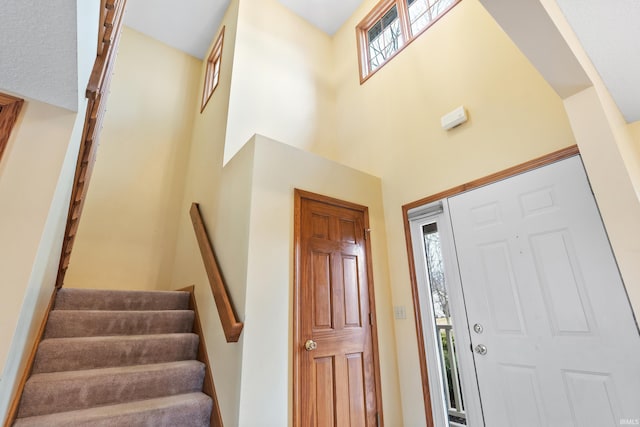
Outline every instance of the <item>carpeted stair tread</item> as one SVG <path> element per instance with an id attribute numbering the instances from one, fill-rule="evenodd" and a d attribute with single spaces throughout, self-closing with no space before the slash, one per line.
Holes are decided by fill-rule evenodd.
<path id="1" fill-rule="evenodd" d="M 61 288 L 58 292 L 53 310 L 187 310 L 189 306 L 189 293 L 180 291 L 127 291 Z"/>
<path id="2" fill-rule="evenodd" d="M 204 363 L 194 360 L 167 363 L 63 372 L 37 374 L 30 377 L 25 386 L 18 411 L 18 418 L 83 409 L 92 407 L 124 403 L 131 401 L 202 391 L 205 368 Z"/>
<path id="3" fill-rule="evenodd" d="M 190 393 L 173 396 L 137 401 L 123 404 L 111 405 L 80 410 L 33 417 L 21 418 L 16 420 L 15 427 L 110 427 L 116 426 L 139 427 L 176 427 L 208 427 L 212 404 L 211 399 L 202 393 Z"/>
<path id="4" fill-rule="evenodd" d="M 39 345 L 34 362 L 32 374 L 40 373 L 78 370 L 144 364 L 162 363 L 196 358 L 199 339 L 197 335 L 192 333 L 175 334 L 139 335 L 125 336 L 66 338 L 54 338 L 44 339 Z"/>
<path id="5" fill-rule="evenodd" d="M 182 333 L 191 332 L 193 327 L 194 312 L 190 310 L 138 311 L 77 310 L 53 310 L 50 314 L 43 338 L 89 337 L 94 336 L 134 335 L 153 334 Z"/>

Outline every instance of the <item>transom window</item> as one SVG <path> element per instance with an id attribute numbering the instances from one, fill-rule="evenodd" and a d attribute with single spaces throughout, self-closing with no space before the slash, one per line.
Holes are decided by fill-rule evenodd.
<path id="1" fill-rule="evenodd" d="M 382 0 L 362 21 L 356 28 L 358 37 L 360 69 L 361 84 L 371 75 L 435 22 L 461 0 Z"/>
<path id="2" fill-rule="evenodd" d="M 372 71 L 376 69 L 381 65 L 395 52 L 403 45 L 403 37 L 398 16 L 397 6 L 394 5 L 391 9 L 367 31 L 367 35 L 369 54 L 369 69 Z"/>
<path id="3" fill-rule="evenodd" d="M 223 27 L 218 37 L 208 58 L 204 82 L 203 94 L 201 108 L 201 112 L 203 111 L 208 102 L 219 83 L 221 64 L 224 35 L 225 27 Z"/>

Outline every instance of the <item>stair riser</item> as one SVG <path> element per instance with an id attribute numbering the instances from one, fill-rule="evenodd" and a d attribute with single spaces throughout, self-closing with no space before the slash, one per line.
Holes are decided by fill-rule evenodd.
<path id="1" fill-rule="evenodd" d="M 146 371 L 112 373 L 113 369 L 108 372 L 90 373 L 84 377 L 76 375 L 69 378 L 56 378 L 54 382 L 35 377 L 28 381 L 25 387 L 20 405 L 18 417 L 27 417 L 83 409 L 92 407 L 187 393 L 201 391 L 204 377 L 204 364 L 195 362 L 188 365 L 155 367 Z"/>
<path id="2" fill-rule="evenodd" d="M 212 401 L 206 396 L 200 393 L 180 396 L 176 396 L 170 404 L 166 399 L 160 399 L 160 402 L 147 401 L 135 402 L 125 406 L 121 405 L 110 407 L 102 407 L 91 410 L 71 412 L 34 417 L 17 419 L 13 427 L 105 427 L 124 426 L 173 427 L 177 426 L 184 427 L 209 427 L 209 419 L 212 407 Z"/>
<path id="3" fill-rule="evenodd" d="M 117 291 L 63 288 L 58 292 L 53 310 L 187 310 L 189 307 L 189 292 L 131 291 Z"/>
<path id="4" fill-rule="evenodd" d="M 89 337 L 96 336 L 132 335 L 179 333 L 187 333 L 192 331 L 194 315 L 193 311 L 170 310 L 164 311 L 81 311 L 53 310 L 50 315 L 43 338 Z"/>
<path id="5" fill-rule="evenodd" d="M 86 338 L 52 339 L 44 340 L 40 343 L 35 359 L 32 373 L 57 372 L 123 366 L 127 366 L 169 362 L 196 359 L 199 338 L 194 334 L 174 334 L 170 335 L 121 338 Z"/>

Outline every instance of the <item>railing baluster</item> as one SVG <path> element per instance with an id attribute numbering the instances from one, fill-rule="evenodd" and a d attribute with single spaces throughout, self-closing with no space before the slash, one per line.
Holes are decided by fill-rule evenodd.
<path id="1" fill-rule="evenodd" d="M 458 372 L 457 359 L 455 355 L 455 351 L 454 347 L 453 336 L 451 326 L 447 330 L 447 341 L 449 352 L 449 359 L 451 370 L 451 374 L 453 386 L 453 389 L 455 404 L 456 405 L 451 407 L 460 412 L 463 411 L 461 395 Z"/>
<path id="2" fill-rule="evenodd" d="M 452 325 L 440 325 L 436 324 L 436 331 L 438 340 L 439 358 L 442 369 L 444 393 L 447 406 L 448 414 L 454 416 L 462 418 L 466 418 L 462 398 L 462 392 L 459 380 L 459 373 L 455 348 L 454 347 L 454 338 Z M 452 382 L 453 389 L 450 389 L 448 382 L 446 363 L 449 362 L 449 370 Z M 444 331 L 444 337 L 448 351 L 446 356 L 444 352 L 444 346 L 442 342 L 442 335 Z M 450 391 L 453 393 L 453 399 L 451 398 Z"/>
<path id="3" fill-rule="evenodd" d="M 447 409 L 452 409 L 452 403 L 450 397 L 448 383 L 447 379 L 446 364 L 443 345 L 442 342 L 442 331 L 444 330 L 446 337 L 447 333 L 446 325 L 436 325 L 437 333 L 437 338 L 439 351 L 440 362 L 442 369 L 444 392 L 447 405 Z"/>
<path id="4" fill-rule="evenodd" d="M 106 109 L 106 102 L 118 44 L 121 32 L 123 15 L 127 0 L 101 0 L 101 7 L 99 29 L 99 39 L 96 60 L 86 89 L 87 107 L 81 144 L 79 150 L 72 190 L 72 195 L 67 216 L 67 222 L 56 283 L 56 288 L 63 287 L 64 278 L 69 265 L 75 234 L 71 227 L 76 227 L 81 216 L 88 187 L 92 172 L 98 145 L 98 139 Z M 103 39 L 108 28 L 110 36 L 110 43 L 104 43 Z"/>

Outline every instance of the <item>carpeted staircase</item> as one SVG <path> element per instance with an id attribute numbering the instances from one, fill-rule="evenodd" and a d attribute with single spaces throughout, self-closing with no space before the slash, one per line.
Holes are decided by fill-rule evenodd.
<path id="1" fill-rule="evenodd" d="M 58 293 L 47 323 L 43 339 L 39 345 L 30 378 L 26 382 L 14 426 L 64 427 L 87 426 L 171 426 L 190 427 L 209 426 L 213 400 L 202 392 L 205 365 L 196 360 L 199 341 L 198 336 L 192 333 L 195 312 L 189 310 L 189 292 L 105 291 L 63 288 Z"/>

